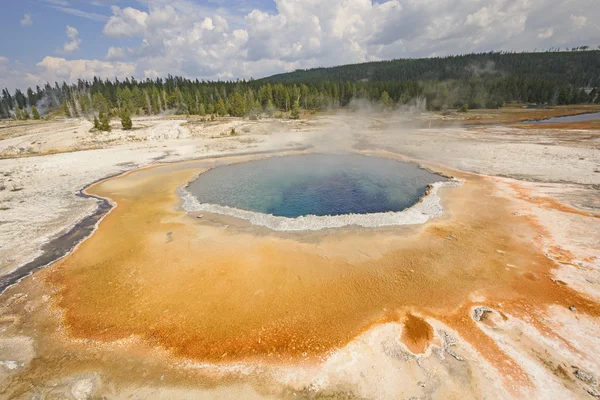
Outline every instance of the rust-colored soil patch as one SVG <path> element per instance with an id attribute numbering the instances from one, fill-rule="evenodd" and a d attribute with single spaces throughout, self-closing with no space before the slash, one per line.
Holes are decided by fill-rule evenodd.
<path id="1" fill-rule="evenodd" d="M 404 326 L 402 336 L 402 340 L 411 352 L 416 353 L 423 353 L 433 338 L 433 329 L 430 324 L 421 318 L 409 313 L 408 313 L 404 321 Z"/>
<path id="2" fill-rule="evenodd" d="M 144 170 L 96 184 L 88 192 L 112 198 L 119 206 L 103 220 L 97 232 L 73 254 L 42 273 L 46 280 L 60 288 L 56 304 L 64 310 L 64 323 L 72 336 L 108 341 L 136 336 L 170 351 L 175 356 L 207 362 L 250 360 L 289 362 L 317 360 L 345 344 L 393 311 L 404 317 L 405 329 L 403 340 L 413 351 L 422 352 L 432 337 L 431 325 L 409 312 L 445 321 L 506 375 L 525 383 L 520 369 L 477 326 L 470 315 L 472 293 L 485 299 L 482 303 L 511 314 L 535 320 L 548 304 L 575 305 L 580 312 L 599 316 L 599 306 L 550 278 L 554 263 L 537 250 L 533 241 L 539 229 L 532 219 L 514 217 L 510 201 L 495 196 L 493 181 L 466 174 L 463 187 L 441 190 L 447 215 L 422 226 L 399 229 L 326 231 L 322 237 L 256 232 L 221 226 L 195 219 L 176 209 L 178 199 L 174 191 L 201 169 L 199 164 L 187 163 Z"/>

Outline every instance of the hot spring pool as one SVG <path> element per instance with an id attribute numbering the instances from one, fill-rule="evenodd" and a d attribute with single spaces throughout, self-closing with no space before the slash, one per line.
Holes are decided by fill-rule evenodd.
<path id="1" fill-rule="evenodd" d="M 338 216 L 350 214 L 370 214 L 402 211 L 417 203 L 424 194 L 430 184 L 447 180 L 413 164 L 394 160 L 358 155 L 329 155 L 315 154 L 311 155 L 283 156 L 215 168 L 202 174 L 186 188 L 188 193 L 192 195 L 200 205 L 215 205 L 223 210 L 233 209 L 291 219 L 304 216 Z M 199 208 L 212 211 L 208 208 Z"/>

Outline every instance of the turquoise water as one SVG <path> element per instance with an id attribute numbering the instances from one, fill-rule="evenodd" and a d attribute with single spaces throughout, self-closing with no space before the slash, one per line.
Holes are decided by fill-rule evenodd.
<path id="1" fill-rule="evenodd" d="M 203 174 L 188 186 L 188 190 L 202 203 L 208 203 L 279 216 L 293 218 L 305 215 L 332 215 L 373 213 L 404 210 L 417 202 L 427 189 L 429 183 L 446 180 L 413 164 L 387 159 L 357 155 L 316 155 L 284 156 L 215 168 Z"/>

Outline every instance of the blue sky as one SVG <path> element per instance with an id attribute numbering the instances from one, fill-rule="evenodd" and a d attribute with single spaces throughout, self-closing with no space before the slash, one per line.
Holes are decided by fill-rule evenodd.
<path id="1" fill-rule="evenodd" d="M 16 2 L 4 7 L 0 25 L 0 33 L 2 38 L 9 38 L 15 35 L 15 40 L 7 40 L 0 44 L 0 55 L 17 60 L 29 65 L 34 64 L 40 60 L 40 54 L 52 53 L 61 48 L 65 40 L 64 32 L 67 24 L 78 29 L 81 39 L 87 44 L 73 55 L 82 58 L 97 58 L 99 52 L 106 53 L 109 47 L 115 43 L 102 35 L 102 29 L 112 14 L 110 5 L 117 5 L 122 8 L 130 7 L 142 9 L 146 9 L 147 2 L 126 0 L 95 0 L 24 0 Z M 276 10 L 273 0 L 251 1 L 239 0 L 235 1 L 213 0 L 193 2 L 199 5 L 212 9 L 226 8 L 231 12 L 237 13 L 241 16 L 255 8 L 272 11 Z M 33 25 L 23 27 L 20 23 L 25 14 L 30 14 Z M 129 45 L 133 40 L 123 40 L 119 44 Z"/>
<path id="2" fill-rule="evenodd" d="M 18 2 L 12 2 L 9 7 L 3 7 L 2 23 L 0 25 L 0 34 L 4 38 L 10 38 L 13 34 L 16 40 L 3 41 L 0 48 L 2 55 L 18 60 L 29 65 L 34 64 L 40 60 L 40 55 L 54 52 L 62 47 L 65 37 L 64 33 L 66 26 L 70 25 L 78 29 L 82 38 L 89 46 L 83 47 L 77 55 L 81 57 L 88 58 L 96 56 L 97 48 L 107 48 L 108 42 L 103 36 L 98 34 L 110 16 L 110 8 L 94 6 L 86 2 L 77 2 L 78 9 L 85 12 L 98 14 L 105 20 L 94 20 L 77 16 L 55 9 L 52 4 L 37 0 L 26 0 Z M 22 26 L 20 22 L 26 13 L 31 16 L 32 24 L 28 26 Z"/>
<path id="3" fill-rule="evenodd" d="M 217 79 L 255 78 L 296 69 L 406 57 L 423 57 L 495 50 L 528 50 L 587 45 L 597 47 L 600 43 L 600 7 L 597 0 L 269 0 L 28 0 L 16 1 L 0 0 L 4 3 L 0 20 L 0 86 L 12 89 L 57 80 L 73 81 L 79 78 L 88 79 L 95 75 L 110 78 L 134 75 L 139 78 L 181 74 L 192 78 Z"/>

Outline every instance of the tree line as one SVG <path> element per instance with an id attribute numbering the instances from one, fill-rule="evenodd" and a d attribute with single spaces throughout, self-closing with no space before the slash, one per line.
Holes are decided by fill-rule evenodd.
<path id="1" fill-rule="evenodd" d="M 518 102 L 555 105 L 600 102 L 600 51 L 575 51 L 571 52 L 525 53 L 488 53 L 414 60 L 399 60 L 296 71 L 259 80 L 217 81 L 201 81 L 170 75 L 166 78 L 138 80 L 134 78 L 108 80 L 99 78 L 68 84 L 64 82 L 30 88 L 24 93 L 18 88 L 13 94 L 4 88 L 0 101 L 0 118 L 38 118 L 49 110 L 57 110 L 69 117 L 92 117 L 107 116 L 154 115 L 168 112 L 189 115 L 213 115 L 257 118 L 265 113 L 272 116 L 279 114 L 298 118 L 299 109 L 316 110 L 358 106 L 357 100 L 365 100 L 388 108 L 418 102 L 431 110 L 440 110 L 448 108 L 497 108 L 508 102 Z"/>
<path id="2" fill-rule="evenodd" d="M 311 82 L 323 80 L 350 81 L 431 81 L 466 80 L 480 76 L 509 75 L 528 79 L 539 78 L 549 81 L 562 81 L 577 87 L 600 87 L 600 50 L 588 50 L 588 46 L 583 46 L 574 51 L 555 51 L 520 53 L 514 52 L 494 52 L 415 59 L 401 59 L 353 64 L 326 68 L 300 69 L 293 72 L 275 75 L 260 80 L 264 82 Z"/>

